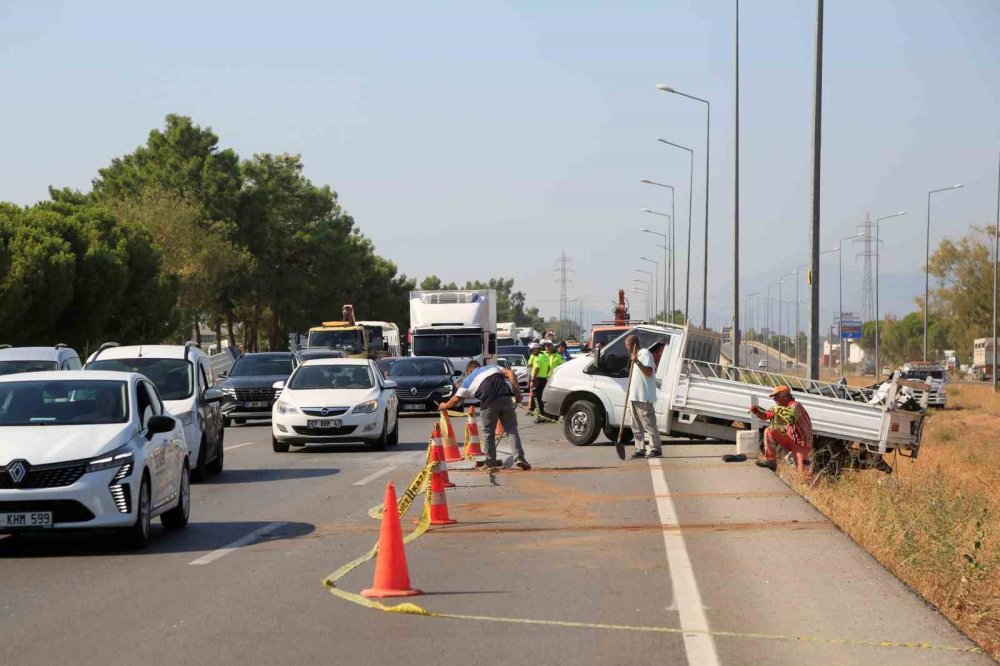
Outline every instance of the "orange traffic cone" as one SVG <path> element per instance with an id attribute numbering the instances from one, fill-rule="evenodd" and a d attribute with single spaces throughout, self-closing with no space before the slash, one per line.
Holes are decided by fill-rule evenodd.
<path id="1" fill-rule="evenodd" d="M 498 419 L 496 426 L 495 434 L 497 441 L 506 434 L 502 422 Z"/>
<path id="2" fill-rule="evenodd" d="M 455 484 L 451 482 L 447 474 L 447 467 L 444 463 L 446 459 L 442 442 L 440 424 L 435 424 L 431 437 L 431 447 L 429 459 L 430 462 L 438 462 L 444 465 L 444 483 L 445 487 L 455 487 Z"/>
<path id="3" fill-rule="evenodd" d="M 467 415 L 465 458 L 472 458 L 478 456 L 484 456 L 485 454 L 481 448 L 478 425 L 475 419 L 475 407 L 471 406 Z"/>
<path id="4" fill-rule="evenodd" d="M 446 462 L 455 462 L 463 460 L 461 453 L 458 448 L 455 433 L 451 423 L 450 418 L 446 415 L 442 413 L 442 420 L 445 426 L 444 431 L 444 453 Z"/>
<path id="5" fill-rule="evenodd" d="M 430 525 L 443 525 L 454 524 L 458 521 L 450 518 L 448 511 L 444 481 L 444 476 L 446 472 L 446 466 L 444 462 L 439 462 L 438 466 L 432 474 L 431 481 L 430 514 Z"/>
<path id="6" fill-rule="evenodd" d="M 362 596 L 372 598 L 411 596 L 422 594 L 420 590 L 411 588 L 403 542 L 394 486 L 391 481 L 387 485 L 383 507 L 384 507 L 377 553 L 376 568 L 373 587 L 362 591 Z"/>

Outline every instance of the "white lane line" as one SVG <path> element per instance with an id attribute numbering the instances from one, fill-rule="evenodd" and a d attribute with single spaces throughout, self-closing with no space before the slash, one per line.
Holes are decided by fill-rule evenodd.
<path id="1" fill-rule="evenodd" d="M 286 525 L 286 522 L 275 522 L 264 526 L 230 543 L 222 548 L 211 552 L 189 563 L 191 565 L 207 565 L 221 558 L 242 547 L 250 544 L 262 537 Z"/>
<path id="2" fill-rule="evenodd" d="M 666 528 L 663 534 L 674 596 L 682 630 L 696 632 L 683 634 L 688 664 L 692 666 L 718 666 L 719 661 L 713 637 L 708 633 L 709 626 L 693 570 L 666 479 L 664 471 L 661 467 L 662 459 L 648 459 L 661 525 Z"/>
<path id="3" fill-rule="evenodd" d="M 229 451 L 235 449 L 237 449 L 243 447 L 248 446 L 254 443 L 255 442 L 247 442 L 243 443 L 224 447 L 224 451 Z"/>
<path id="4" fill-rule="evenodd" d="M 359 486 L 364 485 L 396 469 L 396 467 L 391 466 L 382 469 L 360 480 L 353 483 L 354 486 Z"/>

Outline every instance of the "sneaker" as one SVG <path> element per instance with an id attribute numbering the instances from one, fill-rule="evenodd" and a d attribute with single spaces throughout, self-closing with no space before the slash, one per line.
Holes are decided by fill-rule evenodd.
<path id="1" fill-rule="evenodd" d="M 495 460 L 484 460 L 482 466 L 488 469 L 495 469 L 503 467 L 503 463 L 501 461 L 493 459 Z"/>
<path id="2" fill-rule="evenodd" d="M 776 461 L 764 459 L 756 459 L 755 464 L 759 467 L 769 469 L 776 472 L 777 466 Z"/>
<path id="3" fill-rule="evenodd" d="M 514 462 L 514 465 L 522 470 L 531 470 L 531 465 L 523 458 L 518 457 Z"/>
<path id="4" fill-rule="evenodd" d="M 640 450 L 636 450 L 631 454 L 630 459 L 640 459 L 645 458 L 645 454 L 644 452 Z"/>
<path id="5" fill-rule="evenodd" d="M 658 450 L 653 450 L 646 454 L 647 459 L 648 458 L 661 458 L 662 456 L 662 451 Z"/>

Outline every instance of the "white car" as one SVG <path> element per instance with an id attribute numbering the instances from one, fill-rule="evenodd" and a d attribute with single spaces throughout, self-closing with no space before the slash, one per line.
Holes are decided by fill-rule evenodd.
<path id="1" fill-rule="evenodd" d="M 76 351 L 63 344 L 57 344 L 49 347 L 13 347 L 9 345 L 0 345 L 0 375 L 55 370 L 78 370 L 82 368 L 79 356 Z"/>
<path id="2" fill-rule="evenodd" d="M 187 524 L 190 510 L 189 453 L 179 421 L 167 414 L 155 386 L 145 377 L 136 373 L 101 371 L 62 371 L 0 376 L 0 533 L 28 530 L 118 528 L 128 545 L 139 548 L 149 539 L 151 518 L 159 515 L 165 528 L 181 528 Z"/>
<path id="3" fill-rule="evenodd" d="M 497 356 L 497 364 L 501 366 L 500 359 L 505 360 L 509 369 L 514 373 L 518 380 L 519 386 L 522 392 L 527 392 L 530 374 L 528 370 L 526 358 L 520 354 L 502 354 Z"/>
<path id="4" fill-rule="evenodd" d="M 141 373 L 152 381 L 163 400 L 168 412 L 180 421 L 191 456 L 191 474 L 196 481 L 208 474 L 220 474 L 224 469 L 224 426 L 221 405 L 223 394 L 215 385 L 209 358 L 194 342 L 183 345 L 146 345 L 120 346 L 115 343 L 105 343 L 87 359 L 86 369 Z"/>
<path id="5" fill-rule="evenodd" d="M 272 443 L 274 452 L 287 452 L 292 445 L 303 446 L 307 444 L 366 441 L 372 450 L 383 450 L 385 446 L 398 443 L 398 399 L 395 393 L 396 383 L 383 378 L 373 361 L 362 359 L 333 358 L 308 361 L 297 367 L 286 382 L 276 382 L 273 387 L 281 391 L 272 411 Z"/>

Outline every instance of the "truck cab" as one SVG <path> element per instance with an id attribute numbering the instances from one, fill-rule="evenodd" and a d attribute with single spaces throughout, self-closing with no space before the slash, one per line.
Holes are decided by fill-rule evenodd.
<path id="1" fill-rule="evenodd" d="M 464 372 L 467 362 L 474 360 L 483 365 L 491 364 L 496 355 L 496 303 L 495 290 L 446 290 L 442 291 L 415 291 L 410 293 L 410 355 L 415 356 L 435 356 L 448 358 L 457 370 Z"/>

